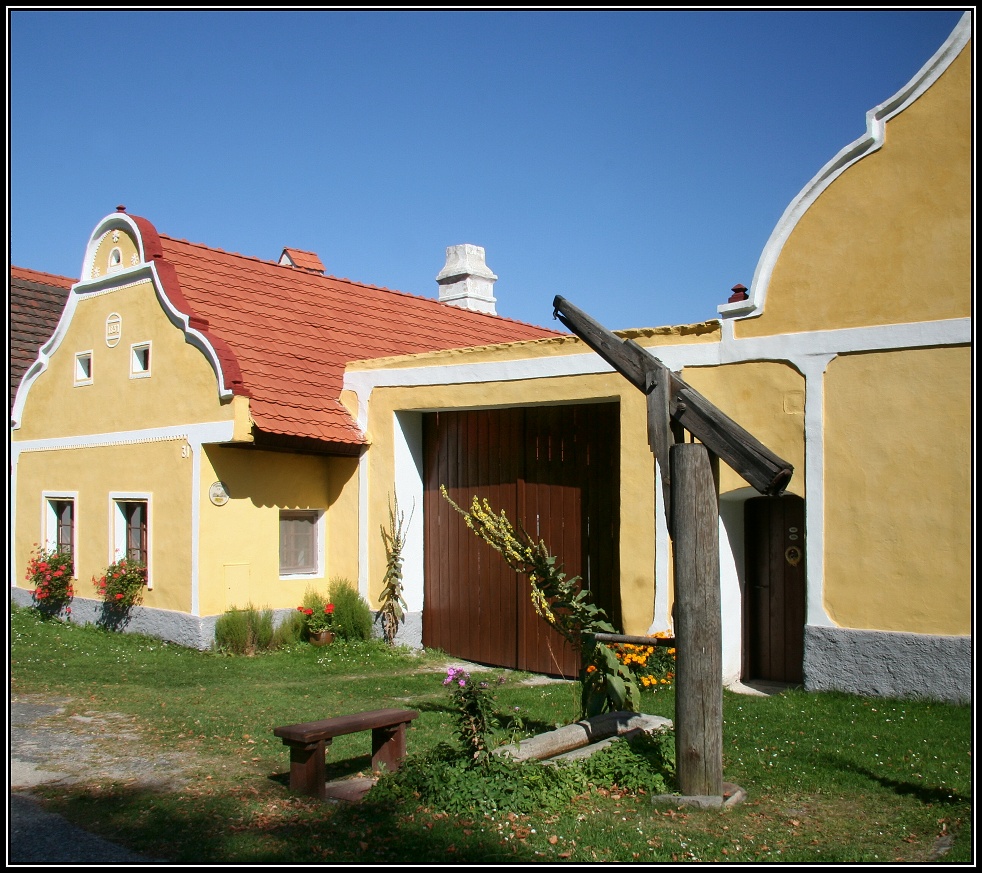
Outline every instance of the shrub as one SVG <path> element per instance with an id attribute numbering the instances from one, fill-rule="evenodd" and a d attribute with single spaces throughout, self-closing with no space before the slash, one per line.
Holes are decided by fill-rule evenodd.
<path id="1" fill-rule="evenodd" d="M 127 558 L 122 558 L 108 566 L 103 575 L 99 578 L 93 577 L 92 581 L 100 598 L 108 606 L 116 610 L 125 611 L 142 602 L 143 595 L 147 584 L 147 567 L 145 563 Z"/>
<path id="2" fill-rule="evenodd" d="M 215 633 L 216 647 L 221 651 L 229 653 L 250 655 L 272 649 L 277 638 L 273 628 L 272 611 L 268 609 L 257 610 L 250 602 L 244 609 L 227 610 L 216 622 Z"/>
<path id="3" fill-rule="evenodd" d="M 70 604 L 74 594 L 74 570 L 71 555 L 66 552 L 60 552 L 56 549 L 43 549 L 36 546 L 29 559 L 27 567 L 26 580 L 35 586 L 32 595 L 35 608 L 44 615 L 56 615 L 64 608 L 66 616 L 71 614 Z"/>
<path id="4" fill-rule="evenodd" d="M 372 638 L 373 615 L 371 609 L 358 592 L 353 583 L 341 577 L 335 577 L 330 581 L 328 589 L 328 598 L 335 606 L 333 614 L 333 629 L 340 638 L 350 640 L 368 640 Z"/>

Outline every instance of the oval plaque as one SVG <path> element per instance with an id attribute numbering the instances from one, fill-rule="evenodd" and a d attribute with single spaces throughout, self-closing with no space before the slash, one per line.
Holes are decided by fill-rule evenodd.
<path id="1" fill-rule="evenodd" d="M 216 481 L 210 486 L 209 493 L 210 501 L 217 506 L 223 506 L 228 502 L 229 498 L 225 485 L 220 481 Z"/>
<path id="2" fill-rule="evenodd" d="M 121 341 L 121 316 L 117 313 L 111 313 L 106 320 L 106 331 L 105 338 L 107 346 L 111 348 L 115 347 Z"/>

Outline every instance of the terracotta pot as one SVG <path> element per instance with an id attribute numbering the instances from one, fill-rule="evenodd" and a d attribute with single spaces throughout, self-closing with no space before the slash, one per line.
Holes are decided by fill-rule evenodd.
<path id="1" fill-rule="evenodd" d="M 316 646 L 323 646 L 332 643 L 334 639 L 334 632 L 328 630 L 309 634 L 309 641 Z"/>

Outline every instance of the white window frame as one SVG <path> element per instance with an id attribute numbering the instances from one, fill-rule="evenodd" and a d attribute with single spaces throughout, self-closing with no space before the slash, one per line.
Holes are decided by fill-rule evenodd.
<path id="1" fill-rule="evenodd" d="M 325 560 L 325 533 L 326 529 L 325 518 L 326 514 L 323 509 L 280 509 L 277 514 L 277 560 L 280 580 L 320 578 L 324 576 Z M 280 524 L 284 514 L 296 515 L 301 514 L 309 514 L 317 517 L 314 527 L 315 545 L 314 543 L 315 563 L 314 571 L 307 572 L 284 572 L 280 563 L 279 547 L 280 541 Z"/>
<path id="2" fill-rule="evenodd" d="M 109 555 L 109 563 L 115 563 L 127 554 L 127 540 L 126 517 L 122 509 L 122 504 L 138 502 L 146 503 L 147 523 L 147 589 L 152 591 L 153 585 L 152 563 L 153 549 L 152 525 L 153 521 L 152 496 L 151 492 L 110 492 L 109 497 L 109 530 L 110 534 Z"/>
<path id="3" fill-rule="evenodd" d="M 74 359 L 74 386 L 89 385 L 93 383 L 93 375 L 94 371 L 93 360 L 93 351 L 91 350 L 76 352 Z M 84 368 L 83 361 L 87 362 L 88 373 L 86 374 Z"/>
<path id="4" fill-rule="evenodd" d="M 120 247 L 113 247 L 110 252 L 107 261 L 107 273 L 117 272 L 123 268 L 122 253 Z M 118 259 L 114 263 L 114 255 Z"/>
<path id="5" fill-rule="evenodd" d="M 46 549 L 51 550 L 57 549 L 58 525 L 58 520 L 54 505 L 57 502 L 71 502 L 73 506 L 72 515 L 72 547 L 71 556 L 73 567 L 76 567 L 76 557 L 78 545 L 78 492 L 52 491 L 42 491 L 41 522 L 42 539 Z"/>
<path id="6" fill-rule="evenodd" d="M 152 363 L 153 359 L 152 350 L 150 341 L 133 343 L 130 348 L 130 379 L 143 378 L 147 378 L 151 376 Z M 140 358 L 140 352 L 146 352 L 146 361 L 145 368 Z"/>

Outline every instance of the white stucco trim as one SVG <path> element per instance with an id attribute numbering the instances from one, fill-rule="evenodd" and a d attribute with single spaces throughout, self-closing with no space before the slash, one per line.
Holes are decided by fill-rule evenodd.
<path id="1" fill-rule="evenodd" d="M 369 491 L 369 458 L 370 452 L 362 452 L 358 459 L 358 561 L 359 577 L 358 582 L 359 592 L 364 600 L 369 601 L 369 542 L 368 519 Z"/>
<path id="2" fill-rule="evenodd" d="M 805 508 L 806 625 L 834 626 L 824 607 L 824 533 L 825 511 L 824 483 L 824 375 L 829 363 L 835 358 L 835 354 L 814 355 L 797 364 L 805 379 L 805 479 L 807 491 Z"/>
<path id="3" fill-rule="evenodd" d="M 422 612 L 424 592 L 423 505 L 424 494 L 423 471 L 422 412 L 396 412 L 393 416 L 395 476 L 394 486 L 400 514 L 404 516 L 403 583 L 403 594 L 408 612 Z"/>
<path id="4" fill-rule="evenodd" d="M 887 121 L 907 108 L 931 87 L 946 70 L 972 37 L 972 11 L 967 11 L 962 17 L 945 42 L 909 82 L 890 98 L 867 112 L 865 134 L 839 151 L 804 187 L 787 207 L 765 245 L 755 271 L 747 301 L 719 306 L 716 311 L 725 319 L 758 317 L 764 309 L 769 283 L 775 266 L 785 244 L 799 221 L 824 190 L 849 167 L 881 148 L 884 142 Z"/>

